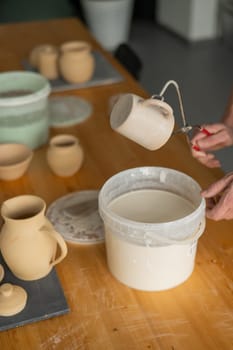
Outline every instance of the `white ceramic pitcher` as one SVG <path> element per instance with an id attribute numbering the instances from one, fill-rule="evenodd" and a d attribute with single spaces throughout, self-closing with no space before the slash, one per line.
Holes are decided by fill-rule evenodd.
<path id="1" fill-rule="evenodd" d="M 146 100 L 134 94 L 124 94 L 119 97 L 116 103 L 115 103 L 111 112 L 110 121 L 111 126 L 114 130 L 139 144 L 144 147 L 150 150 L 155 150 L 163 146 L 169 139 L 174 129 L 175 121 L 173 114 L 173 111 L 169 104 L 158 99 L 151 98 Z"/>

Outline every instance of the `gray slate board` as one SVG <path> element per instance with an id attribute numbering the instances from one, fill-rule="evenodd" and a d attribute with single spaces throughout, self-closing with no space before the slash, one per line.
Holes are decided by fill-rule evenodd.
<path id="1" fill-rule="evenodd" d="M 56 272 L 54 268 L 45 278 L 34 281 L 24 281 L 15 277 L 8 268 L 0 254 L 0 264 L 2 264 L 4 268 L 5 274 L 3 281 L 0 283 L 11 283 L 22 287 L 28 292 L 28 298 L 26 306 L 21 312 L 13 316 L 7 317 L 0 316 L 0 331 L 25 325 L 34 322 L 43 320 L 68 313 L 69 312 L 69 308 Z"/>
<path id="2" fill-rule="evenodd" d="M 105 58 L 100 52 L 94 50 L 93 54 L 95 58 L 95 70 L 93 76 L 89 81 L 82 83 L 75 84 L 71 84 L 65 81 L 61 78 L 53 80 L 50 80 L 50 84 L 53 92 L 58 91 L 62 91 L 71 90 L 90 87 L 110 84 L 117 83 L 123 80 L 122 76 Z M 26 59 L 22 63 L 24 69 L 28 71 L 36 71 L 30 64 Z"/>

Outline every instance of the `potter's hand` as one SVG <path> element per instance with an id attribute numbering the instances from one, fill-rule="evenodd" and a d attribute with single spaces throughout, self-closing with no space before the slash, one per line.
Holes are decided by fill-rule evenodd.
<path id="1" fill-rule="evenodd" d="M 233 172 L 228 174 L 208 187 L 207 189 L 202 191 L 201 194 L 206 200 L 206 216 L 211 219 L 216 221 L 224 219 L 233 219 Z"/>
<path id="2" fill-rule="evenodd" d="M 193 146 L 191 150 L 193 157 L 194 157 L 203 164 L 211 168 L 220 167 L 220 163 L 219 161 L 212 152 L 231 145 L 233 144 L 233 128 L 230 127 L 222 123 L 217 123 L 215 124 L 211 124 L 205 125 L 205 129 L 209 131 L 210 135 L 207 135 L 201 131 L 195 134 L 191 141 Z M 201 149 L 197 151 L 195 148 Z"/>

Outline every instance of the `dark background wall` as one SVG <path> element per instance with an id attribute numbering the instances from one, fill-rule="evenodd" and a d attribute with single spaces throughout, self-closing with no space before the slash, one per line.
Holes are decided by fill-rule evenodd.
<path id="1" fill-rule="evenodd" d="M 147 0 L 141 1 L 143 0 L 135 0 L 134 10 L 133 14 L 133 18 L 142 19 L 154 20 L 155 18 L 155 14 L 156 0 Z"/>
<path id="2" fill-rule="evenodd" d="M 76 16 L 80 18 L 85 21 L 80 3 L 80 0 L 41 0 L 37 1 L 27 0 L 0 0 L 0 23 L 9 22 L 29 21 L 33 20 L 68 17 L 71 16 Z M 143 19 L 154 20 L 155 8 L 156 0 L 148 0 L 144 1 L 140 0 L 135 0 L 133 15 L 133 18 L 138 19 Z"/>

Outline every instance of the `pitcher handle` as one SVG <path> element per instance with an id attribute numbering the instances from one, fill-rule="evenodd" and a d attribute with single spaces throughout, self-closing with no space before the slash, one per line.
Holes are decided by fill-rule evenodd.
<path id="1" fill-rule="evenodd" d="M 68 251 L 67 246 L 64 240 L 60 234 L 56 231 L 53 229 L 48 228 L 44 226 L 43 225 L 42 231 L 46 231 L 52 238 L 56 240 L 59 246 L 61 251 L 61 255 L 56 259 L 50 263 L 51 268 L 63 260 L 66 256 Z"/>
<path id="2" fill-rule="evenodd" d="M 169 112 L 168 113 L 169 115 L 173 115 L 173 110 L 169 104 L 163 101 L 157 99 L 151 98 L 143 100 L 140 102 L 145 106 L 156 106 L 160 107 L 164 109 Z"/>

